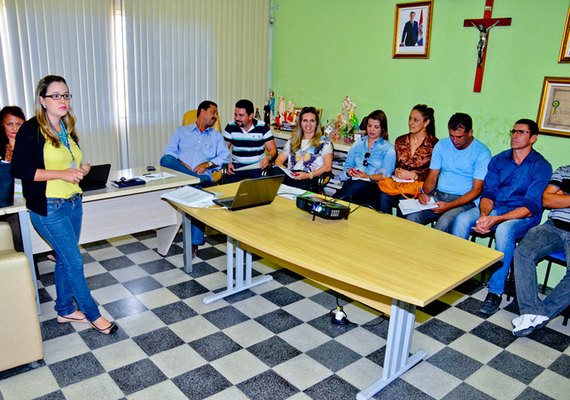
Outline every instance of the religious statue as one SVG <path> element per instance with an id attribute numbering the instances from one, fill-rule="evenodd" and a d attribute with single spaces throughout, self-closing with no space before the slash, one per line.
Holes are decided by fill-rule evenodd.
<path id="1" fill-rule="evenodd" d="M 271 116 L 274 116 L 275 114 L 275 102 L 274 91 L 271 89 L 269 89 L 268 97 L 268 101 L 267 105 L 268 105 L 270 110 Z"/>
<path id="2" fill-rule="evenodd" d="M 487 41 L 488 33 L 491 29 L 499 23 L 497 20 L 495 23 L 487 28 L 485 28 L 483 24 L 476 25 L 475 23 L 471 22 L 472 25 L 479 30 L 480 34 L 480 39 L 477 46 L 478 61 L 478 65 L 482 65 L 485 50 Z"/>
<path id="3" fill-rule="evenodd" d="M 283 121 L 284 116 L 286 109 L 284 98 L 283 96 L 279 96 L 278 111 L 278 115 L 281 121 Z"/>

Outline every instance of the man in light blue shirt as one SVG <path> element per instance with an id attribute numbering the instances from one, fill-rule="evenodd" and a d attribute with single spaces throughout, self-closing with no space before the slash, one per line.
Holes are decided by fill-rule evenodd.
<path id="1" fill-rule="evenodd" d="M 228 163 L 230 159 L 230 152 L 224 141 L 222 134 L 212 128 L 218 117 L 217 105 L 213 102 L 207 100 L 200 103 L 197 110 L 197 119 L 195 124 L 178 127 L 170 140 L 160 161 L 160 165 L 183 173 L 198 177 L 203 187 L 213 184 L 212 171 L 219 170 L 224 163 Z M 204 244 L 204 224 L 192 219 L 192 256 L 196 255 L 198 246 Z"/>
<path id="2" fill-rule="evenodd" d="M 406 219 L 425 224 L 436 221 L 435 228 L 449 233 L 454 220 L 457 215 L 476 206 L 475 202 L 480 195 L 483 187 L 483 181 L 487 172 L 487 166 L 491 158 L 491 153 L 485 145 L 473 137 L 472 120 L 468 114 L 462 113 L 455 113 L 448 122 L 449 137 L 439 141 L 434 148 L 430 165 L 430 170 L 423 187 L 423 192 L 418 199 L 423 204 L 427 204 L 432 196 L 436 203 L 436 208 L 406 215 Z"/>
<path id="3" fill-rule="evenodd" d="M 199 104 L 197 111 L 197 120 L 195 124 L 178 127 L 166 147 L 165 152 L 160 161 L 160 165 L 180 172 L 198 177 L 203 185 L 207 185 L 213 181 L 212 172 L 220 169 L 222 165 L 230 161 L 230 152 L 225 143 L 221 133 L 212 128 L 217 120 L 218 116 L 217 106 L 214 102 L 206 100 Z"/>

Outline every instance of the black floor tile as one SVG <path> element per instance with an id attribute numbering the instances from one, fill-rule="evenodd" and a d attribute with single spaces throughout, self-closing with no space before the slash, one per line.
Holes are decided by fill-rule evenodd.
<path id="1" fill-rule="evenodd" d="M 99 261 L 99 264 L 104 267 L 107 271 L 111 271 L 131 266 L 135 265 L 133 261 L 127 257 L 125 256 L 118 256 L 120 257 L 115 257 L 110 259 L 104 260 Z"/>
<path id="2" fill-rule="evenodd" d="M 197 262 L 192 264 L 192 273 L 188 274 L 193 278 L 197 278 L 208 275 L 219 271 L 206 262 Z"/>
<path id="3" fill-rule="evenodd" d="M 284 340 L 277 336 L 274 336 L 268 339 L 251 346 L 246 349 L 270 367 L 274 367 L 295 357 L 302 353 L 299 350 L 289 344 Z"/>
<path id="4" fill-rule="evenodd" d="M 230 382 L 222 376 L 219 372 L 209 365 L 205 365 L 198 368 L 178 376 L 172 379 L 173 383 L 185 394 L 188 399 L 204 399 L 224 390 L 229 387 L 232 386 Z"/>
<path id="5" fill-rule="evenodd" d="M 336 372 L 350 364 L 360 359 L 360 355 L 342 344 L 334 340 L 331 340 L 313 349 L 309 350 L 306 354 L 316 360 L 323 365 L 333 371 Z"/>
<path id="6" fill-rule="evenodd" d="M 337 293 L 331 290 L 326 290 L 328 291 L 321 292 L 309 298 L 327 309 L 331 310 L 337 307 L 337 303 L 338 304 L 344 305 L 352 302 L 352 300 L 343 295 Z"/>
<path id="7" fill-rule="evenodd" d="M 350 323 L 346 325 L 338 325 L 331 323 L 331 317 L 328 313 L 312 320 L 307 322 L 311 326 L 333 338 L 335 338 L 357 327 L 357 325 L 353 323 Z"/>
<path id="8" fill-rule="evenodd" d="M 194 280 L 187 281 L 183 282 L 174 285 L 168 286 L 168 289 L 181 299 L 184 299 L 210 292 L 204 287 Z"/>
<path id="9" fill-rule="evenodd" d="M 252 297 L 256 296 L 256 293 L 255 293 L 249 289 L 245 289 L 247 290 L 244 290 L 224 298 L 225 301 L 230 304 L 234 304 Z M 219 290 L 214 292 L 218 293 L 220 291 L 226 290 L 226 287 L 224 287 Z"/>
<path id="10" fill-rule="evenodd" d="M 193 309 L 183 302 L 181 301 L 160 307 L 159 307 L 152 310 L 155 315 L 162 320 L 165 324 L 169 325 L 198 315 Z"/>
<path id="11" fill-rule="evenodd" d="M 515 398 L 515 400 L 555 400 L 550 397 L 530 387 L 527 387 L 520 395 Z"/>
<path id="12" fill-rule="evenodd" d="M 510 330 L 505 329 L 487 321 L 486 321 L 475 327 L 471 332 L 472 334 L 482 339 L 492 343 L 500 347 L 505 348 L 515 341 L 516 337 L 512 333 Z"/>
<path id="13" fill-rule="evenodd" d="M 176 268 L 172 263 L 165 259 L 160 259 L 148 262 L 139 264 L 142 269 L 151 275 L 161 272 L 167 271 Z"/>
<path id="14" fill-rule="evenodd" d="M 387 339 L 389 324 L 389 316 L 380 316 L 370 321 L 365 324 L 361 325 L 361 327 L 367 330 L 372 333 L 373 333 L 382 338 Z"/>
<path id="15" fill-rule="evenodd" d="M 189 343 L 192 348 L 205 359 L 209 362 L 233 353 L 242 349 L 242 347 L 222 332 L 218 332 Z"/>
<path id="16" fill-rule="evenodd" d="M 490 315 L 481 313 L 480 314 L 479 310 L 483 302 L 479 300 L 472 297 L 468 297 L 463 301 L 457 304 L 456 307 L 464 311 L 468 312 L 481 318 L 486 319 L 490 317 Z"/>
<path id="17" fill-rule="evenodd" d="M 116 248 L 124 254 L 126 255 L 142 251 L 149 250 L 149 247 L 138 241 L 134 242 L 121 245 L 116 246 Z"/>
<path id="18" fill-rule="evenodd" d="M 106 272 L 100 274 L 94 275 L 86 278 L 87 283 L 91 291 L 92 290 L 96 290 L 105 287 L 113 285 L 119 283 L 110 273 Z"/>
<path id="19" fill-rule="evenodd" d="M 366 358 L 378 365 L 382 367 L 383 367 L 385 358 L 386 350 L 386 346 L 383 346 L 383 347 L 369 354 Z"/>
<path id="20" fill-rule="evenodd" d="M 60 387 L 65 387 L 70 385 L 90 378 L 106 372 L 94 355 L 90 352 L 49 365 L 49 368 Z"/>
<path id="21" fill-rule="evenodd" d="M 494 398 L 463 382 L 441 399 L 443 400 L 494 400 Z"/>
<path id="22" fill-rule="evenodd" d="M 145 240 L 155 238 L 157 235 L 155 230 L 148 230 L 150 231 L 145 231 L 137 233 L 132 234 L 132 236 L 139 240 Z"/>
<path id="23" fill-rule="evenodd" d="M 8 378 L 28 372 L 37 369 L 41 368 L 46 367 L 45 360 L 39 360 L 34 363 L 30 363 L 19 366 L 2 371 L 0 371 L 0 381 Z M 2 399 L 1 392 L 0 393 L 0 399 Z"/>
<path id="24" fill-rule="evenodd" d="M 121 390 L 127 395 L 134 393 L 161 382 L 168 379 L 157 366 L 149 359 L 144 359 L 142 360 L 114 370 L 109 372 L 109 374 Z"/>
<path id="25" fill-rule="evenodd" d="M 117 324 L 119 329 L 115 333 L 108 335 L 101 333 L 94 329 L 87 329 L 79 332 L 79 334 L 90 349 L 93 350 L 115 343 L 116 343 L 129 338 L 129 336 L 121 329 L 120 324 Z"/>
<path id="26" fill-rule="evenodd" d="M 206 236 L 205 241 L 207 243 L 213 246 L 216 245 L 223 244 L 227 242 L 227 236 L 223 234 L 213 234 L 215 235 L 210 235 Z"/>
<path id="27" fill-rule="evenodd" d="M 58 323 L 56 318 L 47 320 L 40 323 L 41 334 L 44 341 L 46 341 L 69 334 L 77 332 L 70 323 Z"/>
<path id="28" fill-rule="evenodd" d="M 143 277 L 123 283 L 123 284 L 131 293 L 135 295 L 164 287 L 158 282 L 150 276 L 145 276 L 147 277 Z"/>
<path id="29" fill-rule="evenodd" d="M 214 247 L 210 247 L 200 248 L 200 246 L 197 252 L 197 256 L 202 260 L 208 260 L 226 255 L 226 253 L 221 251 L 218 249 Z"/>
<path id="30" fill-rule="evenodd" d="M 281 309 L 279 309 L 272 312 L 263 315 L 254 319 L 259 323 L 266 328 L 275 334 L 278 334 L 301 324 L 303 322 L 292 315 Z"/>
<path id="31" fill-rule="evenodd" d="M 33 400 L 66 400 L 66 398 L 61 390 L 57 390 L 57 391 L 52 392 L 43 396 L 38 397 Z"/>
<path id="32" fill-rule="evenodd" d="M 465 333 L 464 331 L 447 323 L 434 318 L 430 320 L 419 326 L 416 330 L 426 335 L 447 345 L 455 340 Z"/>
<path id="33" fill-rule="evenodd" d="M 228 306 L 203 314 L 203 317 L 207 319 L 211 323 L 221 330 L 222 330 L 227 328 L 249 320 L 249 317 L 233 307 Z"/>
<path id="34" fill-rule="evenodd" d="M 435 300 L 432 302 L 427 306 L 425 307 L 418 307 L 418 310 L 421 311 L 430 316 L 436 316 L 442 312 L 450 308 L 451 306 L 439 300 Z"/>
<path id="35" fill-rule="evenodd" d="M 142 312 L 147 310 L 143 303 L 133 296 L 128 298 L 123 299 L 108 303 L 103 306 L 107 311 L 114 319 L 119 319 L 131 315 Z"/>
<path id="36" fill-rule="evenodd" d="M 151 356 L 159 353 L 185 344 L 185 342 L 167 327 L 165 327 L 149 332 L 148 332 L 132 338 L 135 343 L 149 356 Z"/>
<path id="37" fill-rule="evenodd" d="M 269 399 L 274 400 L 280 400 L 288 398 L 299 392 L 299 389 L 292 385 L 272 370 L 268 370 L 263 373 L 238 384 L 237 387 L 249 398 L 253 400 L 265 400 Z"/>
<path id="38" fill-rule="evenodd" d="M 416 400 L 424 400 L 433 399 L 432 397 L 423 392 L 412 385 L 399 378 L 398 378 L 373 397 L 373 399 L 391 400 L 395 399 Z"/>
<path id="39" fill-rule="evenodd" d="M 91 251 L 98 250 L 110 247 L 113 246 L 106 240 L 101 240 L 99 241 L 92 242 L 90 243 L 86 243 L 82 245 L 80 246 L 87 251 Z"/>
<path id="40" fill-rule="evenodd" d="M 521 357 L 507 351 L 503 351 L 500 353 L 487 363 L 488 366 L 497 370 L 520 381 L 527 385 L 535 379 L 540 374 L 544 371 L 544 368 Z"/>
<path id="41" fill-rule="evenodd" d="M 429 363 L 445 371 L 461 380 L 465 380 L 480 368 L 483 364 L 455 350 L 448 347 L 446 347 L 427 359 Z"/>
<path id="42" fill-rule="evenodd" d="M 297 293 L 285 287 L 281 287 L 264 293 L 261 296 L 268 300 L 280 307 L 284 307 L 288 305 L 304 299 L 304 297 Z"/>
<path id="43" fill-rule="evenodd" d="M 55 277 L 53 272 L 49 272 L 51 273 L 40 274 L 39 279 L 44 287 L 55 285 Z"/>
<path id="44" fill-rule="evenodd" d="M 302 276 L 284 268 L 275 271 L 270 273 L 274 280 L 281 284 L 285 286 L 300 280 L 304 279 Z"/>
<path id="45" fill-rule="evenodd" d="M 564 334 L 547 327 L 533 331 L 528 337 L 529 338 L 563 353 L 567 347 L 570 346 L 570 336 Z"/>
<path id="46" fill-rule="evenodd" d="M 82 253 L 82 257 L 83 261 L 84 264 L 88 264 L 97 261 L 88 253 Z"/>
<path id="47" fill-rule="evenodd" d="M 184 252 L 183 248 L 180 244 L 173 243 L 168 250 L 166 254 L 160 256 L 167 257 L 171 257 L 175 255 L 183 254 Z M 156 253 L 160 255 L 160 253 L 158 253 L 158 248 L 155 248 Z"/>
<path id="48" fill-rule="evenodd" d="M 561 354 L 548 368 L 548 369 L 553 371 L 569 379 L 570 379 L 570 356 L 569 356 L 565 354 Z"/>
<path id="49" fill-rule="evenodd" d="M 311 399 L 318 400 L 337 400 L 354 399 L 359 391 L 356 387 L 350 384 L 338 376 L 331 376 L 310 387 L 304 391 Z"/>
<path id="50" fill-rule="evenodd" d="M 38 295 L 40 303 L 45 303 L 54 300 L 45 288 L 39 288 L 38 291 Z"/>

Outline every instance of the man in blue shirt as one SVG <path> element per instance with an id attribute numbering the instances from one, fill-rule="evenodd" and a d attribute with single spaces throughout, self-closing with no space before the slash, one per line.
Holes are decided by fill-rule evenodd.
<path id="1" fill-rule="evenodd" d="M 427 204 L 432 196 L 436 202 L 436 208 L 406 215 L 405 219 L 424 224 L 436 221 L 435 228 L 449 233 L 453 222 L 457 215 L 476 206 L 475 202 L 481 193 L 488 163 L 491 157 L 490 152 L 486 146 L 473 137 L 472 120 L 468 114 L 462 113 L 455 113 L 448 122 L 449 137 L 441 140 L 435 145 L 430 164 L 430 170 L 423 187 L 423 192 L 418 199 L 423 204 Z"/>
<path id="2" fill-rule="evenodd" d="M 221 134 L 212 128 L 217 120 L 218 116 L 217 106 L 214 102 L 206 100 L 199 104 L 197 111 L 197 119 L 195 124 L 178 127 L 166 147 L 165 152 L 160 161 L 160 165 L 180 172 L 198 177 L 203 185 L 212 184 L 212 171 L 219 170 L 224 163 L 228 163 L 230 159 L 230 153 Z"/>
<path id="3" fill-rule="evenodd" d="M 534 121 L 527 119 L 519 119 L 511 131 L 511 148 L 494 156 L 489 164 L 479 207 L 460 214 L 454 222 L 451 233 L 467 239 L 472 230 L 480 235 L 495 231 L 495 249 L 504 253 L 503 260 L 495 264 L 493 273 L 489 281 L 489 292 L 479 312 L 485 314 L 493 314 L 499 309 L 507 275 L 509 271 L 517 239 L 522 238 L 530 228 L 540 223 L 542 212 L 542 194 L 547 185 L 552 173 L 551 165 L 537 152 L 532 147 L 538 137 L 538 126 Z"/>
<path id="4" fill-rule="evenodd" d="M 183 173 L 198 177 L 203 187 L 213 184 L 212 171 L 219 170 L 224 163 L 228 163 L 230 159 L 230 152 L 225 143 L 222 134 L 212 128 L 218 117 L 217 104 L 207 100 L 200 103 L 197 110 L 197 119 L 195 124 L 178 127 L 166 147 L 165 153 L 160 160 L 160 165 Z M 192 220 L 191 232 L 192 236 L 192 253 L 194 258 L 197 252 L 198 246 L 204 244 L 204 224 L 198 221 Z"/>

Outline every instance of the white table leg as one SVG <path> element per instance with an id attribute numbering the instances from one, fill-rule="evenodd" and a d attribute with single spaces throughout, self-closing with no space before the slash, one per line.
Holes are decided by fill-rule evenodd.
<path id="1" fill-rule="evenodd" d="M 184 268 L 184 272 L 188 274 L 192 273 L 193 269 L 192 245 L 191 230 L 191 219 L 188 215 L 184 214 L 183 219 L 183 252 Z"/>
<path id="2" fill-rule="evenodd" d="M 427 357 L 427 352 L 421 349 L 409 357 L 409 355 L 414 328 L 415 314 L 415 306 L 399 300 L 394 299 L 392 303 L 385 357 L 382 378 L 360 392 L 356 395 L 358 400 L 365 400 L 369 399 L 405 372 Z"/>
<path id="3" fill-rule="evenodd" d="M 264 275 L 252 279 L 252 256 L 250 252 L 245 252 L 240 246 L 238 241 L 234 241 L 232 238 L 228 237 L 227 244 L 227 289 L 222 292 L 204 297 L 203 302 L 209 304 L 215 301 L 229 296 L 270 281 L 274 278 L 270 275 Z M 233 276 L 234 265 L 236 278 L 234 283 Z"/>
<path id="4" fill-rule="evenodd" d="M 18 213 L 18 215 L 20 228 L 23 246 L 24 251 L 28 259 L 32 278 L 34 284 L 36 296 L 36 302 L 38 314 L 41 315 L 41 311 L 39 299 L 38 287 L 34 261 L 34 257 L 31 236 L 31 232 L 30 228 L 31 224 L 29 218 L 29 211 L 22 211 Z"/>
<path id="5" fill-rule="evenodd" d="M 165 256 L 170 248 L 177 234 L 182 222 L 182 218 L 181 214 L 177 211 L 177 223 L 157 230 L 157 251 L 161 256 Z"/>

